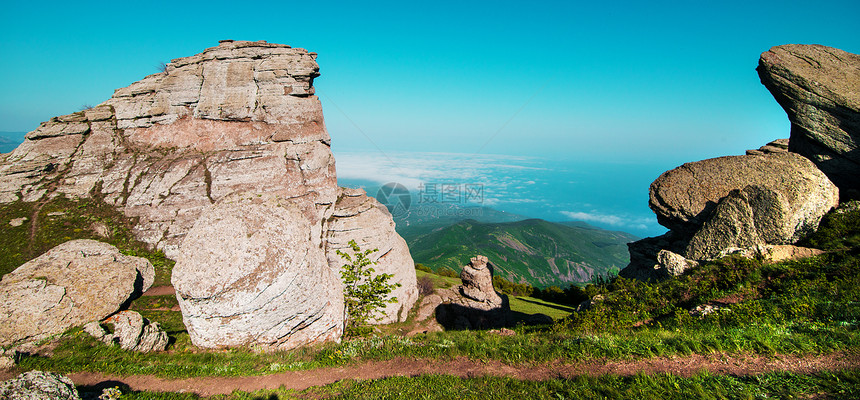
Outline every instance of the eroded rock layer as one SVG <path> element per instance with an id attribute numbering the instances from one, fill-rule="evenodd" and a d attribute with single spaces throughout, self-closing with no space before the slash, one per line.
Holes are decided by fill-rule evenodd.
<path id="1" fill-rule="evenodd" d="M 314 53 L 281 45 L 258 42 L 224 42 L 197 55 L 173 60 L 164 71 L 117 90 L 111 99 L 92 109 L 52 119 L 27 135 L 24 143 L 11 153 L 0 167 L 0 201 L 36 201 L 44 195 L 97 196 L 116 206 L 128 216 L 140 218 L 134 232 L 139 239 L 165 251 L 169 257 L 175 258 L 182 239 L 205 207 L 235 191 L 247 190 L 261 192 L 278 191 L 285 195 L 305 198 L 316 207 L 320 218 L 327 217 L 337 194 L 335 166 L 319 100 L 313 94 L 313 78 L 319 75 Z"/>

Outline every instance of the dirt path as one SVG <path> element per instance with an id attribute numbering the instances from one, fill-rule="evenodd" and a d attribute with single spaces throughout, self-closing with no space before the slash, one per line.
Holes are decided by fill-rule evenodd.
<path id="1" fill-rule="evenodd" d="M 847 368 L 860 368 L 860 354 L 833 353 L 828 355 L 803 357 L 784 355 L 769 357 L 753 355 L 745 356 L 721 354 L 663 357 L 630 361 L 614 361 L 594 360 L 573 364 L 556 363 L 512 366 L 496 361 L 485 362 L 466 359 L 457 359 L 448 361 L 407 359 L 403 358 L 384 361 L 374 361 L 353 365 L 304 371 L 287 372 L 264 376 L 244 377 L 207 377 L 183 379 L 165 379 L 147 375 L 121 376 L 82 372 L 67 375 L 79 386 L 111 386 L 123 384 L 136 391 L 193 392 L 203 396 L 230 393 L 235 390 L 250 391 L 282 387 L 300 390 L 332 383 L 346 379 L 366 380 L 398 376 L 416 376 L 428 374 L 444 374 L 462 377 L 503 376 L 526 380 L 543 380 L 555 378 L 568 378 L 585 375 L 617 374 L 627 376 L 639 373 L 671 373 L 683 376 L 689 376 L 705 370 L 713 374 L 750 375 L 779 371 L 787 371 L 807 374 L 825 370 L 835 370 Z"/>

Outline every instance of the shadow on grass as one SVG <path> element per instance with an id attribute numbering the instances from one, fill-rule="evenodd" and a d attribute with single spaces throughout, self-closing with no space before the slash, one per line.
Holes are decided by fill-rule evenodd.
<path id="1" fill-rule="evenodd" d="M 570 313 L 574 313 L 576 310 L 572 307 L 567 307 L 555 304 L 549 303 L 545 303 L 537 301 L 531 300 L 521 297 L 520 296 L 519 300 L 525 302 L 545 307 L 552 308 Z"/>

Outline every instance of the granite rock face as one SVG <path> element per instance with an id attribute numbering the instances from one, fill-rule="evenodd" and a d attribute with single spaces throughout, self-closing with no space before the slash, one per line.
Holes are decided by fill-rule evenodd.
<path id="1" fill-rule="evenodd" d="M 856 178 L 860 172 L 860 90 L 860 56 L 827 46 L 790 44 L 774 47 L 760 56 L 758 69 L 761 81 L 787 113 L 791 126 L 789 150 L 809 158 L 841 189 L 844 198 L 855 198 L 860 196 L 860 181 Z"/>
<path id="2" fill-rule="evenodd" d="M 314 214 L 303 201 L 275 194 L 237 193 L 224 198 L 204 213 L 184 240 L 179 257 L 173 271 L 172 281 L 192 343 L 206 348 L 248 345 L 259 345 L 273 349 L 288 349 L 309 344 L 341 339 L 343 331 L 343 295 L 339 277 L 329 265 L 323 248 L 321 228 Z"/>
<path id="3" fill-rule="evenodd" d="M 73 381 L 67 377 L 56 373 L 32 370 L 21 374 L 15 378 L 0 383 L 0 398 L 12 400 L 80 400 L 80 397 Z"/>
<path id="4" fill-rule="evenodd" d="M 52 335 L 61 333 L 70 327 L 82 325 L 93 320 L 100 320 L 114 313 L 124 304 L 138 296 L 152 285 L 154 278 L 154 268 L 148 260 L 124 255 L 111 245 L 91 240 L 75 240 L 61 244 L 39 257 L 24 264 L 0 280 L 0 347 L 36 341 Z"/>
<path id="5" fill-rule="evenodd" d="M 387 304 L 377 323 L 388 323 L 406 320 L 408 313 L 418 298 L 417 281 L 413 261 L 405 240 L 395 232 L 395 225 L 387 208 L 375 199 L 366 195 L 364 190 L 341 188 L 333 212 L 326 229 L 325 247 L 329 265 L 333 268 L 335 275 L 339 277 L 344 260 L 338 255 L 336 251 L 350 251 L 349 241 L 354 240 L 362 250 L 375 249 L 379 250 L 368 257 L 376 263 L 373 267 L 376 274 L 393 274 L 388 283 L 401 283 L 400 287 L 396 288 L 389 296 L 397 298 L 397 302 Z"/>
<path id="6" fill-rule="evenodd" d="M 782 196 L 782 201 L 787 208 L 786 229 L 791 230 L 786 240 L 796 240 L 805 233 L 815 228 L 823 215 L 838 204 L 838 189 L 814 164 L 804 157 L 790 153 L 773 153 L 765 155 L 728 156 L 688 163 L 664 173 L 651 184 L 649 206 L 657 215 L 658 222 L 670 229 L 686 232 L 695 232 L 710 216 L 719 201 L 732 191 L 752 185 L 759 185 Z"/>
<path id="7" fill-rule="evenodd" d="M 125 88 L 117 90 L 111 99 L 91 109 L 51 119 L 26 136 L 26 141 L 0 163 L 0 203 L 17 200 L 34 201 L 42 197 L 64 194 L 71 197 L 98 196 L 140 222 L 133 229 L 139 239 L 165 251 L 167 257 L 176 258 L 179 245 L 203 209 L 234 191 L 284 191 L 318 205 L 321 220 L 337 195 L 335 166 L 319 100 L 313 93 L 313 78 L 319 75 L 314 53 L 282 45 L 254 42 L 225 41 L 197 55 L 173 60 L 164 72 L 151 75 Z"/>

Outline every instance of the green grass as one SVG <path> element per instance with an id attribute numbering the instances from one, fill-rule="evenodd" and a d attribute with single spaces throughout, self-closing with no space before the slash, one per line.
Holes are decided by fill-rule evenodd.
<path id="1" fill-rule="evenodd" d="M 807 239 L 835 250 L 829 254 L 804 260 L 769 264 L 743 258 L 728 258 L 699 266 L 679 277 L 662 282 L 648 283 L 619 278 L 587 286 L 584 292 L 597 297 L 594 306 L 548 326 L 516 327 L 514 336 L 502 336 L 484 331 L 453 331 L 414 336 L 386 335 L 289 351 L 264 353 L 254 348 L 203 351 L 192 346 L 179 312 L 170 310 L 177 302 L 171 295 L 137 299 L 131 307 L 164 326 L 172 340 L 167 352 L 146 354 L 129 352 L 97 342 L 77 328 L 57 338 L 52 357 L 31 355 L 21 358 L 20 368 L 62 372 L 93 371 L 115 374 L 151 374 L 169 379 L 203 376 L 252 376 L 397 358 L 450 360 L 461 357 L 520 365 L 549 362 L 577 363 L 592 360 L 632 360 L 695 354 L 811 355 L 838 352 L 857 354 L 860 348 L 860 249 L 850 246 L 860 229 L 860 214 L 836 222 L 824 222 L 818 235 Z M 705 374 L 688 378 L 666 375 L 623 377 L 603 376 L 539 382 L 525 382 L 502 378 L 465 379 L 442 376 L 385 379 L 361 382 L 347 381 L 304 392 L 235 393 L 231 398 L 311 397 L 336 398 L 483 398 L 494 396 L 501 398 L 626 398 L 755 398 L 829 394 L 830 398 L 858 398 L 858 370 L 811 375 L 767 374 L 754 377 L 713 376 Z M 90 205 L 61 199 L 55 207 L 75 205 L 78 211 L 57 215 L 44 226 L 56 228 L 58 233 L 39 240 L 39 246 L 17 245 L 20 232 L 9 239 L 20 251 L 38 248 L 72 231 L 99 215 Z M 542 313 L 556 317 L 569 314 L 569 308 L 534 299 L 510 297 L 513 310 L 525 313 Z M 437 287 L 455 287 L 461 280 L 417 271 L 418 277 L 429 276 Z M 694 316 L 688 311 L 705 303 L 721 305 L 722 310 L 706 316 Z M 184 394 L 131 394 L 129 398 L 194 398 Z M 116 234 L 117 242 L 129 251 L 141 251 L 134 243 L 121 240 L 124 234 Z M 9 206 L 7 215 L 29 212 L 20 204 Z M 14 233 L 7 223 L 2 228 Z"/>
<path id="2" fill-rule="evenodd" d="M 512 311 L 528 314 L 545 314 L 556 320 L 565 318 L 575 311 L 574 307 L 552 303 L 547 301 L 525 296 L 509 296 L 509 302 Z"/>
<path id="3" fill-rule="evenodd" d="M 596 377 L 582 376 L 571 379 L 553 379 L 542 381 L 528 381 L 499 377 L 462 378 L 446 375 L 431 375 L 415 377 L 398 377 L 361 381 L 348 380 L 300 391 L 283 389 L 248 392 L 237 391 L 231 394 L 211 397 L 220 400 L 235 399 L 239 400 L 262 399 L 391 399 L 553 399 L 737 399 L 800 398 L 857 399 L 860 395 L 860 370 L 845 370 L 813 374 L 773 373 L 750 376 L 715 375 L 704 373 L 685 378 L 670 374 L 638 375 L 625 377 L 610 375 Z M 182 393 L 131 392 L 124 394 L 123 399 L 198 399 L 197 395 Z"/>
<path id="4" fill-rule="evenodd" d="M 109 205 L 97 199 L 83 199 L 71 200 L 61 196 L 48 201 L 39 208 L 38 203 L 17 202 L 0 205 L 0 235 L 3 239 L 3 246 L 0 246 L 0 276 L 10 272 L 24 263 L 67 241 L 75 239 L 94 239 L 112 244 L 125 254 L 147 258 L 154 266 L 156 271 L 155 286 L 170 284 L 170 275 L 174 262 L 166 258 L 162 252 L 149 250 L 145 244 L 135 239 L 131 231 L 134 221 L 126 217 Z M 97 223 L 106 227 L 109 234 L 107 238 L 98 236 L 93 228 Z M 8 223 L 13 219 L 22 217 L 28 218 L 21 226 L 13 227 Z M 37 228 L 32 232 L 34 220 L 33 216 L 38 208 Z"/>

